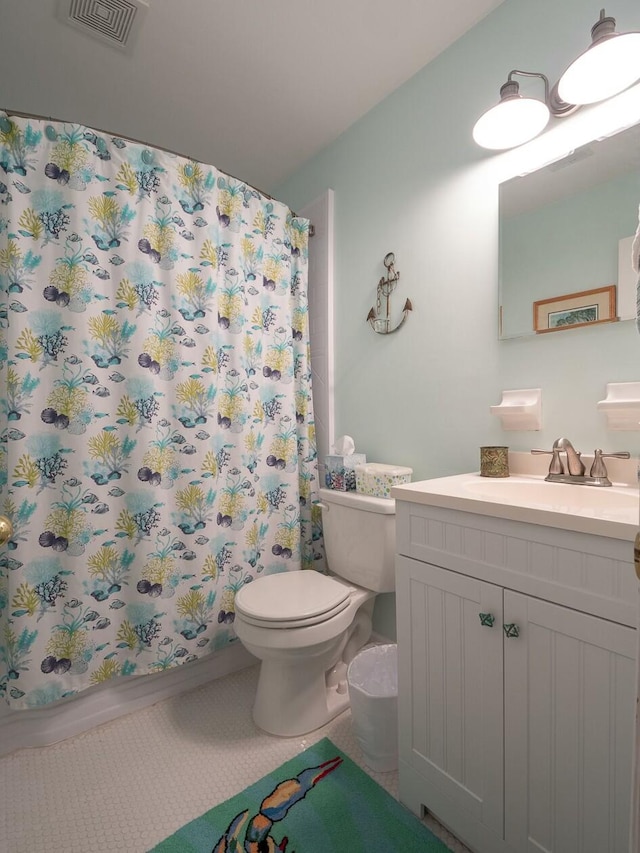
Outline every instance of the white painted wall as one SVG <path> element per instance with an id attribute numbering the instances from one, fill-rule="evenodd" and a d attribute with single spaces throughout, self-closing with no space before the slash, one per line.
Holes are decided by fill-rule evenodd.
<path id="1" fill-rule="evenodd" d="M 324 485 L 324 459 L 334 441 L 334 410 L 335 406 L 334 385 L 334 282 L 333 274 L 334 252 L 333 191 L 329 188 L 318 198 L 300 210 L 299 215 L 309 219 L 313 227 L 313 235 L 310 239 L 309 246 L 308 296 L 309 302 L 309 327 L 311 351 L 312 388 L 319 468 L 320 486 Z"/>

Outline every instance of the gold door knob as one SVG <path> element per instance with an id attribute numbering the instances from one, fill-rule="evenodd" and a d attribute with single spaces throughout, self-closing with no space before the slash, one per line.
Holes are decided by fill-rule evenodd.
<path id="1" fill-rule="evenodd" d="M 13 526 L 11 520 L 7 517 L 3 515 L 0 515 L 0 546 L 4 546 L 11 538 L 13 534 Z"/>

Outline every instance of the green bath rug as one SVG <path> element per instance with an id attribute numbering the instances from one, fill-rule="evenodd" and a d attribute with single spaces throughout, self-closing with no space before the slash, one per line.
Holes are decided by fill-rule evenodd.
<path id="1" fill-rule="evenodd" d="M 240 793 L 187 824 L 155 847 L 151 853 L 447 853 L 448 848 L 427 829 L 413 814 L 394 799 L 329 740 L 325 738 Z"/>

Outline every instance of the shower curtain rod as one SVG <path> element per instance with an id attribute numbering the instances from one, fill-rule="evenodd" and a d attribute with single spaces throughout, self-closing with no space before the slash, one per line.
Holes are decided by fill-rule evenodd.
<path id="1" fill-rule="evenodd" d="M 199 162 L 190 155 L 182 153 L 166 147 L 157 145 L 152 145 L 145 141 L 126 136 L 103 129 L 95 127 L 95 131 L 111 136 L 116 136 L 129 142 L 156 148 L 166 153 L 192 160 Z M 70 122 L 65 119 L 56 118 L 54 117 L 5 108 L 0 108 L 4 112 L 8 115 L 12 115 L 23 118 L 52 121 L 70 124 L 77 122 Z M 269 200 L 279 201 L 268 193 L 255 186 L 247 184 L 253 189 Z M 315 232 L 314 226 L 311 222 L 309 225 L 309 237 L 314 236 Z M 229 173 L 224 173 L 232 178 L 246 184 L 247 182 Z M 297 217 L 296 213 L 292 211 L 293 216 Z"/>

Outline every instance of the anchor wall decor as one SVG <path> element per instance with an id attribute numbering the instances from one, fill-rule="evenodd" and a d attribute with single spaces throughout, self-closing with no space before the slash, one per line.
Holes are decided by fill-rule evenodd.
<path id="1" fill-rule="evenodd" d="M 383 263 L 387 271 L 386 277 L 382 277 L 378 283 L 376 309 L 371 308 L 366 319 L 377 334 L 389 334 L 398 330 L 405 322 L 409 313 L 412 309 L 411 301 L 407 298 L 404 305 L 402 318 L 398 324 L 391 329 L 390 324 L 391 320 L 390 313 L 390 297 L 397 285 L 401 274 L 395 271 L 394 266 L 395 258 L 394 253 L 390 252 L 385 256 Z"/>

